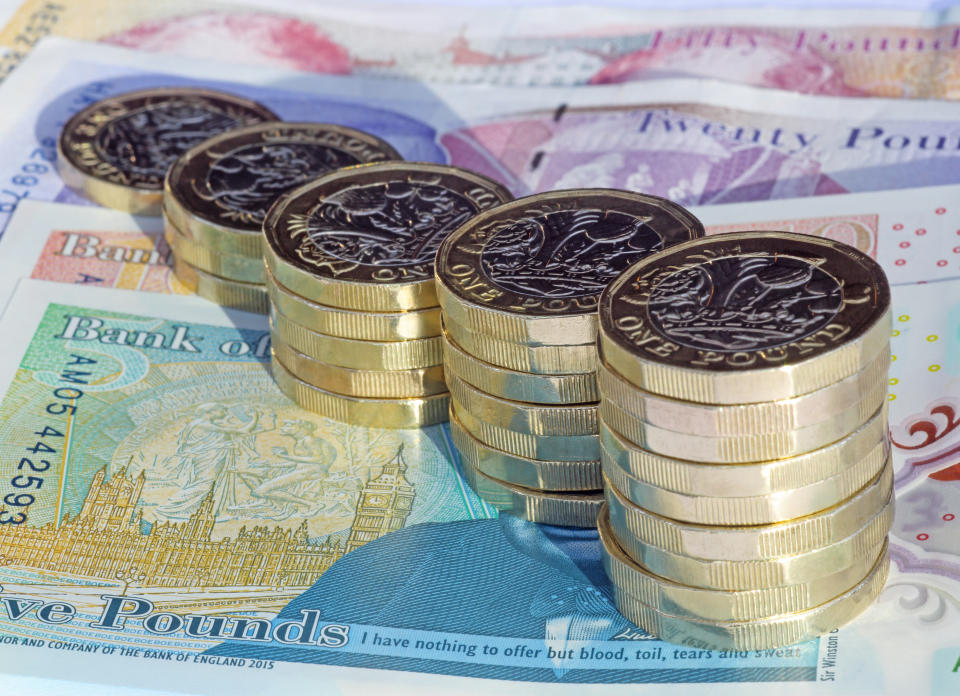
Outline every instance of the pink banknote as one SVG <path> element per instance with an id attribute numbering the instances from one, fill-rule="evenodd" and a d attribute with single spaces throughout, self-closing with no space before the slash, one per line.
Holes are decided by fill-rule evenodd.
<path id="1" fill-rule="evenodd" d="M 161 236 L 156 237 L 137 231 L 122 231 L 55 230 L 50 232 L 40 254 L 35 260 L 30 277 L 41 279 L 142 291 L 181 294 L 191 293 L 173 274 L 170 265 L 170 250 Z"/>
<path id="2" fill-rule="evenodd" d="M 306 6 L 296 14 L 210 2 L 131 3 L 117 0 L 28 0 L 0 34 L 0 44 L 12 50 L 0 64 L 2 72 L 13 68 L 40 38 L 49 34 L 203 58 L 273 65 L 298 70 L 337 74 L 371 74 L 470 83 L 537 85 L 616 83 L 667 77 L 702 77 L 813 94 L 957 98 L 960 94 L 960 23 L 948 16 L 933 26 L 919 14 L 906 16 L 911 25 L 874 25 L 868 16 L 858 25 L 843 24 L 835 13 L 824 11 L 786 17 L 780 22 L 757 22 L 757 12 L 711 15 L 701 24 L 690 24 L 689 14 L 655 15 L 628 10 L 567 8 L 500 8 L 497 13 L 465 11 L 460 22 L 406 9 L 373 13 L 337 11 L 318 5 Z"/>

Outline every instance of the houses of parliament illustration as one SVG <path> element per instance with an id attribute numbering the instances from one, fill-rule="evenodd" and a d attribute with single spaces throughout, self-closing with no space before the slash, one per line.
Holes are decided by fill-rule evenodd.
<path id="1" fill-rule="evenodd" d="M 325 570 L 346 553 L 386 533 L 403 527 L 412 509 L 416 491 L 405 477 L 406 469 L 402 444 L 394 457 L 363 485 L 347 542 L 315 544 L 308 541 L 306 521 L 295 530 L 265 526 L 243 527 L 235 538 L 212 539 L 215 521 L 212 491 L 187 521 L 155 524 L 145 531 L 141 510 L 136 509 L 145 481 L 144 473 L 130 477 L 124 469 L 108 480 L 104 468 L 95 474 L 79 514 L 73 518 L 66 517 L 57 525 L 51 522 L 41 527 L 0 525 L 0 551 L 6 563 L 37 569 L 114 580 L 135 573 L 141 585 L 173 588 L 247 586 L 298 588 L 310 586 Z"/>

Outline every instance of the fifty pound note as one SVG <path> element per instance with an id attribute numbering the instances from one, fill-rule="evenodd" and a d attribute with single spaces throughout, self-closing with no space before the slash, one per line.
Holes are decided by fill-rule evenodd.
<path id="1" fill-rule="evenodd" d="M 50 34 L 184 56 L 199 60 L 228 60 L 330 74 L 383 75 L 433 81 L 511 85 L 578 85 L 655 79 L 664 76 L 724 79 L 731 82 L 817 94 L 935 98 L 958 98 L 960 38 L 957 16 L 871 12 L 869 16 L 827 11 L 782 12 L 771 16 L 753 8 L 692 13 L 599 7 L 523 7 L 518 5 L 440 13 L 427 7 L 324 6 L 319 3 L 291 5 L 289 14 L 272 2 L 256 7 L 192 0 L 167 0 L 161 4 L 111 0 L 26 1 L 0 33 L 0 44 L 10 49 L 0 63 L 0 75 L 5 75 L 22 61 L 40 38 Z"/>
<path id="2" fill-rule="evenodd" d="M 712 82 L 676 80 L 652 83 L 641 93 L 629 86 L 600 86 L 577 89 L 482 89 L 328 77 L 165 58 L 162 74 L 156 74 L 154 56 L 115 48 L 52 39 L 43 43 L 0 89 L 18 108 L 0 116 L 0 228 L 20 199 L 83 201 L 63 185 L 51 164 L 55 140 L 63 123 L 88 102 L 134 89 L 173 84 L 204 85 L 260 101 L 286 120 L 324 120 L 365 130 L 385 139 L 409 160 L 442 162 L 472 169 L 504 183 L 515 194 L 589 186 L 627 188 L 666 197 L 685 205 L 703 205 L 960 183 L 960 104 L 805 96 Z"/>

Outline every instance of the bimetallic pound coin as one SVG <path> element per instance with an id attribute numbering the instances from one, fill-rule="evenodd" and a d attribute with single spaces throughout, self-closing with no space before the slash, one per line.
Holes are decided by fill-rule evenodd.
<path id="1" fill-rule="evenodd" d="M 181 155 L 168 170 L 164 186 L 166 212 L 183 234 L 212 251 L 262 260 L 262 227 L 268 209 L 280 195 L 314 179 L 341 168 L 380 161 L 403 159 L 388 143 L 370 134 L 342 126 L 318 123 L 271 122 L 235 129 L 208 139 Z"/>
<path id="2" fill-rule="evenodd" d="M 614 587 L 654 609 L 668 614 L 712 621 L 752 621 L 811 609 L 841 595 L 862 581 L 886 551 L 885 543 L 878 556 L 869 554 L 857 559 L 852 565 L 837 572 L 790 586 L 734 591 L 692 587 L 655 575 L 629 557 L 618 541 L 610 524 L 609 511 L 603 508 L 598 519 L 598 526 L 603 552 L 604 567 Z"/>
<path id="3" fill-rule="evenodd" d="M 484 422 L 520 433 L 542 436 L 595 436 L 598 432 L 598 413 L 596 404 L 558 405 L 544 405 L 504 400 L 488 394 L 470 385 L 454 374 L 447 374 L 446 379 L 451 393 L 457 402 L 464 405 L 465 410 Z"/>
<path id="4" fill-rule="evenodd" d="M 548 461 L 525 458 L 488 446 L 473 436 L 461 422 L 455 411 L 455 406 L 451 405 L 449 421 L 452 438 L 463 459 L 485 474 L 505 482 L 537 490 L 552 491 L 601 490 L 603 483 L 599 461 Z"/>
<path id="5" fill-rule="evenodd" d="M 292 321 L 273 306 L 270 310 L 271 325 L 278 338 L 300 352 L 316 360 L 339 366 L 357 370 L 409 370 L 442 365 L 441 337 L 389 342 L 365 341 L 325 335 L 306 328 Z"/>
<path id="6" fill-rule="evenodd" d="M 785 232 L 737 232 L 718 235 L 681 244 L 632 265 L 605 290 L 599 306 L 601 348 L 607 363 L 629 382 L 646 391 L 678 399 L 714 404 L 738 404 L 787 399 L 821 389 L 859 372 L 888 345 L 890 328 L 890 290 L 882 269 L 874 260 L 852 247 L 829 239 Z"/>
<path id="7" fill-rule="evenodd" d="M 479 359 L 496 366 L 515 371 L 541 375 L 563 375 L 576 374 L 589 375 L 595 379 L 598 363 L 596 343 L 555 345 L 527 345 L 488 336 L 465 328 L 445 315 L 444 326 L 447 333 L 463 350 Z"/>
<path id="8" fill-rule="evenodd" d="M 591 344 L 597 337 L 596 303 L 604 287 L 634 262 L 680 242 L 704 236 L 703 225 L 685 209 L 662 198 L 619 190 L 585 189 L 541 193 L 510 202 L 482 214 L 460 227 L 441 247 L 437 259 L 438 293 L 446 318 L 478 334 L 527 345 Z"/>
<path id="9" fill-rule="evenodd" d="M 67 121 L 58 138 L 58 171 L 66 184 L 101 205 L 143 215 L 159 215 L 165 177 L 168 169 L 179 156 L 201 141 L 231 129 L 278 119 L 277 115 L 261 104 L 226 93 L 205 89 L 182 87 L 171 87 L 135 91 L 107 98 L 84 108 Z"/>
<path id="10" fill-rule="evenodd" d="M 503 186 L 485 177 L 463 169 L 435 164 L 402 162 L 369 165 L 337 171 L 284 194 L 269 210 L 264 222 L 265 244 L 264 252 L 269 270 L 284 287 L 306 298 L 325 305 L 357 310 L 395 312 L 433 307 L 439 305 L 434 282 L 434 262 L 439 245 L 452 232 L 479 213 L 512 198 Z"/>
<path id="11" fill-rule="evenodd" d="M 656 547 L 668 552 L 705 560 L 758 561 L 806 553 L 831 545 L 855 533 L 891 499 L 892 485 L 892 467 L 887 463 L 880 474 L 853 496 L 832 507 L 805 517 L 773 524 L 741 526 L 727 525 L 698 525 L 662 517 L 635 505 L 607 481 L 605 489 L 615 526 L 619 524 L 617 537 L 623 541 L 628 535 L 641 543 Z"/>
<path id="12" fill-rule="evenodd" d="M 626 591 L 614 586 L 615 605 L 622 615 L 644 630 L 667 642 L 704 648 L 740 651 L 771 649 L 799 643 L 830 632 L 852 620 L 872 605 L 881 592 L 888 576 L 890 563 L 886 547 L 870 572 L 856 585 L 839 596 L 813 608 L 757 620 L 730 621 L 708 620 L 670 614 L 652 607 Z"/>
<path id="13" fill-rule="evenodd" d="M 180 258 L 174 256 L 173 265 L 173 273 L 186 287 L 199 296 L 226 307 L 262 314 L 269 313 L 269 300 L 263 285 L 242 282 L 222 278 L 192 266 Z"/>
<path id="14" fill-rule="evenodd" d="M 747 463 L 796 456 L 825 447 L 855 431 L 885 402 L 888 388 L 887 383 L 878 383 L 863 399 L 825 421 L 804 427 L 772 433 L 732 436 L 705 436 L 670 430 L 654 426 L 641 420 L 609 399 L 601 400 L 599 409 L 605 421 L 615 430 L 640 447 L 669 457 L 684 458 L 693 461 L 717 463 Z"/>
<path id="15" fill-rule="evenodd" d="M 692 435 L 715 437 L 755 436 L 820 426 L 821 431 L 835 433 L 841 425 L 838 421 L 835 427 L 823 427 L 825 422 L 847 413 L 857 412 L 856 419 L 862 422 L 878 408 L 877 395 L 885 401 L 891 352 L 886 347 L 864 369 L 830 386 L 792 398 L 776 401 L 734 405 L 713 405 L 679 400 L 647 392 L 632 385 L 604 362 L 601 355 L 598 377 L 600 393 L 637 419 L 653 426 Z"/>
<path id="16" fill-rule="evenodd" d="M 485 445 L 511 454 L 530 459 L 568 461 L 600 461 L 600 447 L 597 435 L 535 435 L 521 432 L 486 422 L 468 411 L 465 406 L 452 396 L 452 401 L 458 417 L 468 432 Z"/>
<path id="17" fill-rule="evenodd" d="M 551 404 L 573 404 L 599 401 L 599 396 L 595 373 L 554 375 L 536 374 L 507 369 L 481 360 L 462 349 L 448 333 L 444 332 L 443 353 L 447 371 L 458 376 L 464 381 L 495 396 L 516 401 Z"/>
<path id="18" fill-rule="evenodd" d="M 337 394 L 368 398 L 415 398 L 445 393 L 447 389 L 443 376 L 443 368 L 439 366 L 407 370 L 359 370 L 342 367 L 318 360 L 297 351 L 285 343 L 277 336 L 273 336 L 273 349 L 279 359 L 293 375 L 307 383 Z"/>
<path id="19" fill-rule="evenodd" d="M 277 311 L 303 327 L 320 333 L 345 338 L 369 341 L 396 341 L 435 337 L 441 334 L 441 319 L 439 307 L 401 312 L 367 312 L 350 310 L 318 304 L 296 294 L 279 284 L 269 271 L 265 271 L 270 299 Z"/>
<path id="20" fill-rule="evenodd" d="M 401 429 L 419 428 L 443 422 L 447 419 L 450 400 L 447 394 L 407 399 L 377 399 L 352 397 L 327 391 L 311 385 L 296 377 L 278 360 L 276 352 L 272 352 L 271 366 L 274 379 L 281 391 L 289 398 L 303 408 L 338 421 L 354 425 L 378 428 Z"/>
<path id="21" fill-rule="evenodd" d="M 735 464 L 703 463 L 660 455 L 639 447 L 617 432 L 600 417 L 600 437 L 605 457 L 632 478 L 647 486 L 705 501 L 713 497 L 734 499 L 765 498 L 787 510 L 810 502 L 802 491 L 822 490 L 817 484 L 829 481 L 845 481 L 852 469 L 879 470 L 889 454 L 890 444 L 887 435 L 887 412 L 886 403 L 858 429 L 846 437 L 824 448 L 793 457 L 775 460 Z"/>
<path id="22" fill-rule="evenodd" d="M 221 253 L 207 248 L 181 233 L 165 214 L 164 217 L 164 237 L 174 256 L 180 258 L 192 266 L 225 279 L 262 285 L 265 278 L 265 270 L 263 260 L 230 254 Z"/>
<path id="23" fill-rule="evenodd" d="M 603 500 L 603 495 L 599 492 L 547 492 L 535 490 L 497 480 L 479 471 L 469 463 L 463 462 L 464 476 L 471 487 L 478 496 L 501 511 L 510 513 L 527 521 L 560 526 L 594 528 Z"/>
<path id="24" fill-rule="evenodd" d="M 657 575 L 690 586 L 726 590 L 748 590 L 800 584 L 838 573 L 856 563 L 865 556 L 876 557 L 892 525 L 894 513 L 892 494 L 886 504 L 850 536 L 802 553 L 754 561 L 705 559 L 672 552 L 639 540 L 611 505 L 610 512 L 611 525 L 620 544 L 630 558 Z"/>

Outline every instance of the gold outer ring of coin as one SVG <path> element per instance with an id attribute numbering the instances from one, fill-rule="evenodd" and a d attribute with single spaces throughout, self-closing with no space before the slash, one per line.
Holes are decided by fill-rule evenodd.
<path id="1" fill-rule="evenodd" d="M 268 268 L 281 284 L 300 295 L 326 305 L 362 311 L 404 311 L 434 307 L 439 304 L 434 279 L 434 259 L 422 263 L 414 262 L 402 267 L 378 267 L 376 280 L 373 271 L 365 270 L 367 280 L 351 279 L 350 275 L 364 269 L 364 264 L 352 264 L 349 269 L 330 276 L 309 270 L 294 257 L 286 258 L 282 249 L 279 228 L 293 213 L 293 209 L 315 207 L 317 191 L 328 189 L 332 192 L 339 186 L 348 187 L 352 181 L 359 185 L 368 184 L 376 179 L 376 183 L 422 181 L 427 182 L 447 177 L 446 183 L 451 187 L 455 182 L 461 189 L 458 193 L 472 202 L 478 213 L 513 198 L 511 193 L 500 184 L 480 174 L 456 167 L 423 162 L 390 162 L 364 165 L 342 169 L 303 185 L 281 196 L 268 211 L 264 224 L 264 257 Z M 321 260 L 324 266 L 344 265 L 342 259 L 328 257 Z M 311 260 L 311 264 L 317 268 L 318 262 Z"/>
<path id="2" fill-rule="evenodd" d="M 183 153 L 168 170 L 164 183 L 163 196 L 165 211 L 182 235 L 213 252 L 254 259 L 263 264 L 262 224 L 255 215 L 241 209 L 228 208 L 220 219 L 213 213 L 223 209 L 210 203 L 207 184 L 211 166 L 219 159 L 241 148 L 262 148 L 270 144 L 297 143 L 349 154 L 354 165 L 387 160 L 402 160 L 401 156 L 389 143 L 368 133 L 344 126 L 311 122 L 274 121 L 230 130 L 210 138 Z"/>
<path id="3" fill-rule="evenodd" d="M 469 384 L 482 389 L 492 395 L 509 400 L 549 404 L 571 404 L 597 402 L 599 398 L 596 375 L 592 373 L 559 375 L 545 375 L 510 370 L 482 361 L 462 349 L 447 332 L 443 332 L 443 354 L 448 370 Z"/>
<path id="4" fill-rule="evenodd" d="M 281 363 L 273 352 L 271 366 L 274 380 L 282 392 L 301 407 L 337 421 L 359 426 L 395 429 L 408 429 L 419 428 L 444 422 L 447 418 L 450 397 L 446 394 L 410 399 L 367 399 L 338 394 L 321 389 L 298 379 Z"/>
<path id="5" fill-rule="evenodd" d="M 832 507 L 805 517 L 767 525 L 738 526 L 730 525 L 700 525 L 674 520 L 654 514 L 632 503 L 607 480 L 605 490 L 612 517 L 617 522 L 621 521 L 639 542 L 673 553 L 706 560 L 754 561 L 801 554 L 832 544 L 853 534 L 890 499 L 892 487 L 892 467 L 888 461 L 881 473 L 854 495 Z"/>
<path id="6" fill-rule="evenodd" d="M 781 499 L 800 489 L 840 476 L 853 467 L 879 468 L 887 458 L 890 448 L 887 436 L 887 402 L 858 430 L 825 448 L 793 457 L 776 460 L 737 464 L 704 463 L 665 457 L 638 447 L 615 431 L 601 417 L 600 424 L 600 440 L 608 459 L 631 476 L 649 486 L 689 496 L 724 496 L 730 498 L 757 496 L 774 496 Z"/>
<path id="7" fill-rule="evenodd" d="M 204 247 L 182 234 L 164 212 L 164 236 L 174 255 L 180 257 L 192 266 L 226 279 L 235 281 L 262 285 L 265 280 L 265 269 L 262 259 L 256 260 L 245 257 L 221 253 Z"/>
<path id="8" fill-rule="evenodd" d="M 886 549 L 868 575 L 858 584 L 841 595 L 814 608 L 759 620 L 735 621 L 711 621 L 667 614 L 651 607 L 630 594 L 614 586 L 615 603 L 619 612 L 626 618 L 644 630 L 667 642 L 706 648 L 742 651 L 771 649 L 795 644 L 828 633 L 849 622 L 872 605 L 881 592 L 887 579 L 890 565 L 889 555 Z"/>
<path id="9" fill-rule="evenodd" d="M 506 483 L 544 491 L 596 491 L 602 488 L 603 482 L 599 461 L 544 461 L 521 457 L 487 446 L 472 435 L 460 421 L 455 411 L 455 406 L 451 404 L 449 419 L 452 438 L 463 459 L 471 464 L 481 472 Z"/>
<path id="10" fill-rule="evenodd" d="M 440 366 L 410 370 L 392 371 L 353 370 L 322 362 L 293 349 L 276 336 L 272 336 L 272 345 L 278 358 L 296 377 L 309 384 L 334 393 L 363 398 L 375 398 L 396 399 L 425 397 L 446 393 L 447 388 L 443 378 L 443 370 Z"/>
<path id="11" fill-rule="evenodd" d="M 591 214 L 597 217 L 586 224 L 619 216 L 631 218 L 637 226 L 657 237 L 659 245 L 668 246 L 704 235 L 703 224 L 686 209 L 664 198 L 623 190 L 592 188 L 549 191 L 510 201 L 480 214 L 460 227 L 438 251 L 436 268 L 438 295 L 446 317 L 479 334 L 522 345 L 555 345 L 592 343 L 596 338 L 598 324 L 596 310 L 599 291 L 564 297 L 539 297 L 531 293 L 519 292 L 497 282 L 488 272 L 487 264 L 479 262 L 481 256 L 487 259 L 490 249 L 487 244 L 499 230 L 524 221 L 548 229 L 537 217 L 557 213 L 578 215 L 581 226 Z M 621 237 L 616 254 L 608 254 L 604 261 L 614 265 L 628 254 L 639 256 L 642 252 Z M 577 245 L 568 238 L 561 242 L 545 232 L 542 242 L 548 247 L 555 242 L 569 248 Z M 594 254 L 602 242 L 592 238 Z M 572 229 L 562 231 L 564 235 L 580 231 Z"/>
<path id="12" fill-rule="evenodd" d="M 715 495 L 691 495 L 667 490 L 639 480 L 622 469 L 604 446 L 601 439 L 603 473 L 618 491 L 634 504 L 660 516 L 683 522 L 706 525 L 761 525 L 782 522 L 809 515 L 836 505 L 853 495 L 879 474 L 886 458 L 880 455 L 888 450 L 882 445 L 876 449 L 878 456 L 862 459 L 835 476 L 818 481 L 805 487 L 777 493 L 769 493 L 753 496 L 722 497 Z M 724 466 L 708 464 L 703 466 Z"/>
<path id="13" fill-rule="evenodd" d="M 599 492 L 547 492 L 535 490 L 497 480 L 479 471 L 472 465 L 464 461 L 463 466 L 464 478 L 479 497 L 502 512 L 507 512 L 531 522 L 560 526 L 590 528 L 595 526 L 600 509 L 603 503 L 603 495 Z"/>
<path id="14" fill-rule="evenodd" d="M 549 461 L 599 461 L 600 457 L 599 441 L 596 435 L 541 436 L 522 433 L 485 422 L 471 413 L 452 395 L 451 400 L 454 405 L 458 418 L 470 434 L 487 446 L 525 458 Z"/>
<path id="15" fill-rule="evenodd" d="M 225 279 L 196 268 L 174 255 L 173 260 L 173 273 L 186 287 L 199 296 L 212 301 L 223 306 L 266 315 L 269 311 L 269 301 L 264 285 L 247 283 Z"/>
<path id="16" fill-rule="evenodd" d="M 882 269 L 874 260 L 850 246 L 817 236 L 775 231 L 749 231 L 716 235 L 678 244 L 632 265 L 605 289 L 599 304 L 600 340 L 606 362 L 630 383 L 647 391 L 674 398 L 712 404 L 738 404 L 786 399 L 826 387 L 860 371 L 889 343 L 891 324 L 890 290 Z M 793 338 L 783 339 L 783 327 L 777 327 L 777 343 L 758 342 L 751 350 L 717 350 L 715 340 L 703 338 L 701 326 L 722 336 L 736 335 L 757 327 L 725 326 L 721 318 L 732 313 L 705 306 L 701 298 L 720 298 L 725 291 L 721 280 L 745 291 L 783 303 L 787 298 L 776 299 L 780 288 L 802 293 L 808 283 L 818 283 L 813 295 L 798 300 L 823 302 L 827 292 L 838 292 L 840 304 L 831 318 L 811 311 L 817 323 Z M 755 262 L 767 258 L 785 266 L 768 272 L 762 281 L 756 268 L 733 261 L 746 259 Z M 654 321 L 651 307 L 682 307 L 671 313 L 660 309 Z M 806 262 L 806 268 L 791 270 L 787 262 Z M 797 273 L 809 273 L 806 281 L 798 284 Z M 772 317 L 778 309 L 773 305 L 765 311 Z M 787 316 L 788 321 L 803 319 L 799 316 Z M 760 333 L 774 327 L 758 327 Z"/>
<path id="17" fill-rule="evenodd" d="M 861 582 L 886 552 L 886 542 L 878 555 L 867 554 L 858 559 L 850 566 L 838 572 L 793 585 L 740 591 L 720 590 L 692 587 L 655 575 L 629 557 L 617 540 L 610 525 L 609 510 L 605 507 L 599 514 L 598 526 L 603 555 L 604 567 L 613 586 L 653 609 L 667 614 L 716 621 L 750 621 L 812 609 L 844 593 Z"/>
<path id="18" fill-rule="evenodd" d="M 303 327 L 327 335 L 366 341 L 399 341 L 433 337 L 441 334 L 440 307 L 392 313 L 353 311 L 319 304 L 299 296 L 283 286 L 265 269 L 267 291 L 277 311 Z"/>
<path id="19" fill-rule="evenodd" d="M 893 523 L 894 509 L 892 493 L 885 505 L 858 530 L 848 537 L 803 553 L 756 561 L 707 560 L 670 552 L 640 541 L 618 518 L 615 510 L 610 508 L 611 525 L 620 544 L 628 556 L 657 575 L 690 586 L 724 590 L 748 590 L 798 584 L 839 572 L 866 555 L 876 556 L 877 550 L 885 539 Z"/>
<path id="20" fill-rule="evenodd" d="M 586 374 L 595 378 L 598 363 L 598 359 L 595 342 L 578 345 L 529 346 L 502 340 L 475 333 L 452 321 L 448 315 L 444 314 L 444 327 L 450 338 L 458 344 L 462 350 L 487 363 L 518 372 L 553 375 Z"/>
<path id="21" fill-rule="evenodd" d="M 653 426 L 674 431 L 709 437 L 751 436 L 803 429 L 829 421 L 836 415 L 847 412 L 874 399 L 878 388 L 887 384 L 890 361 L 889 348 L 879 354 L 861 371 L 835 384 L 804 395 L 779 401 L 733 405 L 715 406 L 665 397 L 646 392 L 632 385 L 605 363 L 601 351 L 598 375 L 598 383 L 601 394 L 638 419 Z"/>
<path id="22" fill-rule="evenodd" d="M 664 429 L 644 422 L 609 399 L 601 400 L 599 411 L 605 421 L 615 430 L 642 448 L 671 457 L 682 457 L 694 461 L 718 463 L 747 463 L 795 456 L 825 447 L 859 428 L 885 402 L 888 386 L 885 382 L 878 382 L 863 399 L 827 420 L 805 427 L 773 433 L 731 436 L 704 436 Z"/>
<path id="23" fill-rule="evenodd" d="M 147 188 L 110 181 L 108 177 L 114 174 L 122 182 L 121 172 L 107 162 L 100 160 L 90 163 L 86 168 L 99 166 L 103 171 L 103 175 L 93 175 L 73 161 L 65 142 L 73 131 L 80 126 L 87 126 L 86 138 L 93 138 L 96 134 L 90 131 L 91 123 L 83 123 L 88 119 L 92 119 L 93 127 L 99 126 L 104 120 L 96 115 L 102 112 L 116 114 L 118 108 L 126 109 L 124 102 L 143 100 L 145 105 L 154 99 L 161 100 L 175 96 L 213 100 L 237 111 L 246 111 L 244 117 L 250 122 L 278 121 L 279 117 L 265 106 L 232 94 L 199 88 L 176 87 L 172 88 L 152 88 L 115 95 L 89 105 L 69 118 L 57 140 L 57 170 L 62 180 L 68 187 L 81 192 L 89 199 L 103 206 L 138 215 L 160 216 L 163 197 L 162 177 L 157 177 L 156 186 Z M 89 147 L 88 143 L 71 143 L 76 149 Z"/>
<path id="24" fill-rule="evenodd" d="M 277 311 L 276 306 L 271 306 L 271 325 L 278 338 L 298 351 L 318 360 L 342 367 L 360 370 L 406 370 L 436 366 L 442 363 L 441 337 L 390 342 L 364 341 L 325 335 L 303 327 Z"/>
<path id="25" fill-rule="evenodd" d="M 598 431 L 597 404 L 575 405 L 539 405 L 505 400 L 490 395 L 466 383 L 448 370 L 446 378 L 451 394 L 469 412 L 484 422 L 521 433 L 544 436 L 577 435 L 596 435 Z"/>

